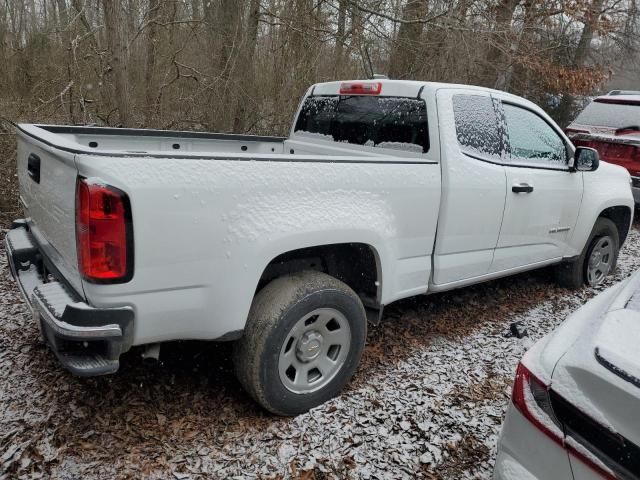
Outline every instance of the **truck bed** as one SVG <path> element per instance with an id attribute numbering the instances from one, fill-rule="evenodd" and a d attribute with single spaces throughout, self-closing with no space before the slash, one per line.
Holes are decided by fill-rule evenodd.
<path id="1" fill-rule="evenodd" d="M 17 127 L 19 132 L 50 147 L 73 154 L 83 154 L 95 156 L 158 157 L 181 159 L 198 158 L 224 158 L 251 159 L 256 155 L 264 156 L 265 160 L 275 161 L 282 160 L 282 155 L 340 155 L 365 158 L 420 157 L 409 151 L 383 149 L 358 145 L 341 144 L 316 138 L 305 137 L 298 135 L 291 138 L 268 136 L 165 130 L 50 125 L 36 124 L 19 124 Z"/>

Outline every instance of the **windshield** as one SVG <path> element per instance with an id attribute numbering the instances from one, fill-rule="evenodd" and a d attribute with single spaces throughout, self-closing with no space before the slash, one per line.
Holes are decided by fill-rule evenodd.
<path id="1" fill-rule="evenodd" d="M 416 98 L 365 96 L 313 96 L 306 99 L 297 120 L 294 131 L 298 134 L 313 136 L 333 141 L 367 146 L 409 151 L 416 153 L 426 153 L 429 148 L 426 107 L 425 102 Z"/>
<path id="2" fill-rule="evenodd" d="M 596 126 L 609 127 L 617 129 L 640 125 L 640 105 L 629 103 L 609 103 L 599 102 L 596 100 L 589 104 L 576 118 L 575 123 L 592 126 Z"/>

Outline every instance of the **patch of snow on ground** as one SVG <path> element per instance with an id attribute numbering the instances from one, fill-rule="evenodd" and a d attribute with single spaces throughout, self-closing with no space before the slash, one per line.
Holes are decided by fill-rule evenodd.
<path id="1" fill-rule="evenodd" d="M 451 292 L 402 301 L 388 306 L 381 325 L 370 328 L 363 362 L 350 386 L 339 397 L 306 414 L 290 419 L 270 416 L 256 406 L 240 388 L 232 373 L 229 345 L 187 342 L 163 346 L 162 363 L 153 368 L 143 365 L 137 348 L 122 357 L 121 370 L 114 376 L 81 379 L 64 372 L 38 338 L 37 330 L 10 276 L 4 255 L 0 250 L 0 408 L 0 478 L 108 478 L 298 478 L 310 471 L 308 478 L 398 478 L 491 479 L 498 434 L 509 400 L 516 365 L 528 346 L 558 326 L 565 317 L 597 293 L 640 267 L 640 235 L 633 229 L 621 254 L 617 273 L 601 288 L 572 291 L 556 287 L 547 269 Z M 520 321 L 530 335 L 521 339 L 504 335 L 513 321 Z"/>

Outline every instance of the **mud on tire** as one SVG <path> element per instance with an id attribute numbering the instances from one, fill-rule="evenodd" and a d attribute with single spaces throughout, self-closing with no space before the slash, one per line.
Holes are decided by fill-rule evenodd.
<path id="1" fill-rule="evenodd" d="M 233 360 L 237 377 L 244 388 L 258 403 L 271 412 L 280 415 L 295 415 L 321 404 L 337 395 L 351 378 L 359 363 L 365 344 L 367 328 L 365 310 L 357 294 L 344 283 L 324 273 L 313 271 L 304 271 L 273 280 L 256 295 L 252 304 L 243 336 L 234 346 Z"/>

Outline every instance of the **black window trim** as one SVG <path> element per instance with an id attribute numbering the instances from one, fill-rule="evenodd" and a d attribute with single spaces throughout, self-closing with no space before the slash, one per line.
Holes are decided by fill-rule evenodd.
<path id="1" fill-rule="evenodd" d="M 295 136 L 298 131 L 305 131 L 295 129 L 297 122 L 305 102 L 308 98 L 329 97 L 365 97 L 388 98 L 392 98 L 412 100 L 417 100 L 423 102 L 425 108 L 428 146 L 427 150 L 420 153 L 417 155 L 426 156 L 431 152 L 432 142 L 430 124 L 428 117 L 429 115 L 429 111 L 426 99 L 420 97 L 421 94 L 424 87 L 422 87 L 417 96 L 395 95 L 381 95 L 335 94 L 313 94 L 313 92 L 303 99 L 296 115 L 292 130 L 292 132 Z M 381 148 L 388 151 L 393 151 L 395 149 L 374 146 L 368 148 Z M 366 146 L 357 144 L 347 143 L 346 145 L 361 147 Z M 398 150 L 394 151 L 405 152 L 417 154 L 417 152 Z M 304 135 L 300 135 L 300 137 L 304 137 Z"/>

